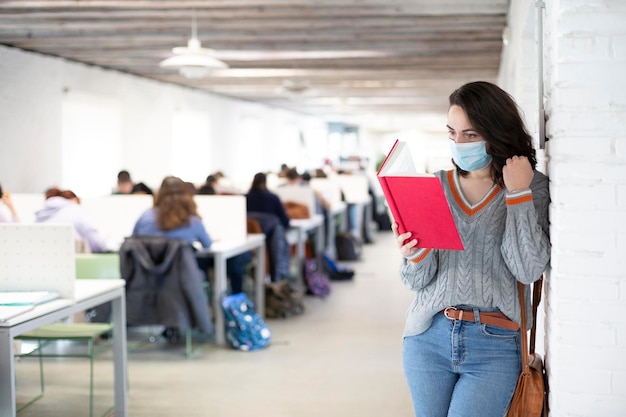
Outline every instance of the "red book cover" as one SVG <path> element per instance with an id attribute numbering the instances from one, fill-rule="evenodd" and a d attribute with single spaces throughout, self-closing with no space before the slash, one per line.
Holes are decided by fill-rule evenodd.
<path id="1" fill-rule="evenodd" d="M 397 140 L 378 171 L 377 176 L 394 220 L 398 223 L 400 234 L 408 231 L 412 232 L 412 237 L 418 240 L 417 248 L 430 248 L 460 250 L 464 249 L 453 218 L 439 178 L 433 175 L 417 173 L 414 166 L 406 143 Z"/>

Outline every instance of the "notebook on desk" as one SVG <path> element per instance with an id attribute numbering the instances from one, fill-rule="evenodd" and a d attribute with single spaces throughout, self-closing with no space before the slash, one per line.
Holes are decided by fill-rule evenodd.
<path id="1" fill-rule="evenodd" d="M 56 291 L 0 291 L 0 306 L 8 307 L 21 306 L 33 306 L 57 299 L 61 295 Z"/>
<path id="2" fill-rule="evenodd" d="M 34 305 L 30 305 L 10 306 L 4 306 L 0 305 L 0 323 L 3 323 L 24 313 L 30 311 L 34 309 Z"/>

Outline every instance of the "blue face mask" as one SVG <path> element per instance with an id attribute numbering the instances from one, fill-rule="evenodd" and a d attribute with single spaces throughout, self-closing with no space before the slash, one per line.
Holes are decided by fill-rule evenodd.
<path id="1" fill-rule="evenodd" d="M 488 166 L 491 162 L 492 158 L 486 151 L 486 141 L 458 143 L 451 141 L 450 146 L 453 160 L 460 169 L 467 171 L 474 171 L 482 169 Z"/>

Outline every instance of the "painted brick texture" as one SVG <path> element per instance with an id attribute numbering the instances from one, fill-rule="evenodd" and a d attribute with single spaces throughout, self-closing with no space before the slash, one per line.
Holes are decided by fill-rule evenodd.
<path id="1" fill-rule="evenodd" d="M 553 246 L 550 276 L 547 288 L 546 361 L 549 370 L 551 417 L 621 417 L 626 415 L 626 318 L 623 313 L 626 303 L 626 78 L 626 2 L 606 1 L 546 1 L 544 26 L 546 98 L 549 171 L 551 182 L 551 238 Z"/>

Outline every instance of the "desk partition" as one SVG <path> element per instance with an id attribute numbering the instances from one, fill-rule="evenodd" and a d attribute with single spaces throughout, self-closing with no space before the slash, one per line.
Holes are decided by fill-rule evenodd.
<path id="1" fill-rule="evenodd" d="M 303 204 L 307 207 L 311 216 L 316 215 L 316 204 L 314 190 L 313 188 L 307 186 L 293 185 L 289 185 L 285 184 L 272 190 L 280 199 L 284 203 L 289 201 Z"/>
<path id="2" fill-rule="evenodd" d="M 0 224 L 0 252 L 4 255 L 0 259 L 0 291 L 38 291 L 42 290 L 59 292 L 60 298 L 35 306 L 31 309 L 6 320 L 0 320 L 0 416 L 15 416 L 16 412 L 14 347 L 13 342 L 14 337 L 43 325 L 67 318 L 74 314 L 112 300 L 114 329 L 113 333 L 115 369 L 115 415 L 119 417 L 127 416 L 126 393 L 126 327 L 124 281 L 120 279 L 114 280 L 75 280 L 75 248 L 73 227 L 69 225 L 37 224 Z"/>
<path id="3" fill-rule="evenodd" d="M 45 196 L 43 192 L 41 193 L 12 193 L 11 197 L 21 223 L 35 223 L 35 213 L 43 207 L 45 200 Z"/>
<path id="4" fill-rule="evenodd" d="M 138 219 L 145 211 L 153 206 L 153 196 L 142 194 L 134 194 L 132 195 L 111 195 L 107 196 L 86 198 L 81 200 L 81 204 L 84 208 L 87 214 L 88 218 L 104 237 L 112 248 L 117 249 L 122 245 L 124 238 L 131 235 L 135 224 Z"/>
<path id="5" fill-rule="evenodd" d="M 57 291 L 61 297 L 70 298 L 74 297 L 75 257 L 75 240 L 73 227 L 69 225 L 37 224 L 0 224 L 0 252 L 2 256 L 0 260 L 0 291 Z"/>
<path id="6" fill-rule="evenodd" d="M 244 195 L 196 195 L 194 199 L 196 203 L 198 212 L 207 231 L 211 237 L 215 242 L 241 242 L 246 240 L 247 233 L 246 208 L 246 200 Z"/>

